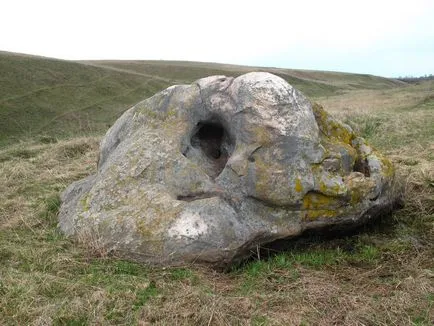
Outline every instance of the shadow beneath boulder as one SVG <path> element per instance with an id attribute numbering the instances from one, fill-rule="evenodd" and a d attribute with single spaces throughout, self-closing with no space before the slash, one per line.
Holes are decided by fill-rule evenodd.
<path id="1" fill-rule="evenodd" d="M 396 202 L 393 206 L 383 210 L 379 216 L 374 219 L 355 225 L 341 225 L 327 226 L 317 229 L 306 230 L 299 236 L 291 238 L 281 239 L 265 244 L 251 251 L 249 257 L 238 264 L 235 269 L 241 268 L 253 261 L 262 260 L 269 260 L 279 254 L 294 252 L 300 253 L 300 252 L 318 249 L 325 250 L 332 250 L 339 249 L 348 254 L 353 254 L 357 252 L 361 236 L 384 237 L 389 237 L 394 234 L 396 225 L 398 224 L 393 213 L 397 209 L 403 208 L 403 202 Z"/>

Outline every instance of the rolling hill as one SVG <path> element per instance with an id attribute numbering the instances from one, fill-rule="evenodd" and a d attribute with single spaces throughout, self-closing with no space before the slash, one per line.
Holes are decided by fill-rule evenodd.
<path id="1" fill-rule="evenodd" d="M 82 61 L 76 62 L 5 52 L 0 52 L 0 146 L 35 137 L 51 137 L 62 138 L 78 135 L 100 134 L 106 130 L 122 112 L 132 105 L 173 84 L 190 83 L 202 77 L 219 74 L 235 76 L 251 71 L 268 71 L 280 76 L 312 98 L 320 96 L 331 96 L 355 89 L 384 89 L 398 87 L 406 83 L 396 80 L 368 75 L 342 73 L 241 66 L 211 63 L 167 61 Z"/>

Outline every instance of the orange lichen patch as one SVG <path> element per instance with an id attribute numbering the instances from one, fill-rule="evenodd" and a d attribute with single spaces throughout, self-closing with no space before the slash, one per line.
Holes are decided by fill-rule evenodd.
<path id="1" fill-rule="evenodd" d="M 312 108 L 319 128 L 323 134 L 330 138 L 334 138 L 346 144 L 351 144 L 352 139 L 354 139 L 355 135 L 350 128 L 344 127 L 346 126 L 335 119 L 326 112 L 320 104 L 314 103 Z"/>

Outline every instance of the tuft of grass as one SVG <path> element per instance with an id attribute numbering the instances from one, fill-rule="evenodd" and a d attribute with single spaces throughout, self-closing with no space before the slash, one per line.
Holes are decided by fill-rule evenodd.
<path id="1" fill-rule="evenodd" d="M 320 268 L 324 266 L 328 266 L 332 265 L 339 264 L 345 255 L 343 251 L 338 247 L 334 250 L 323 250 L 321 249 L 312 251 L 300 252 L 296 254 L 291 254 L 292 258 L 294 262 L 301 265 L 310 267 L 315 268 Z"/>
<path id="2" fill-rule="evenodd" d="M 369 264 L 375 263 L 378 262 L 381 257 L 381 253 L 379 249 L 378 248 L 374 246 L 369 244 L 365 244 L 360 246 L 357 251 L 353 258 L 355 260 L 359 262 L 363 262 Z"/>
<path id="3" fill-rule="evenodd" d="M 159 292 L 154 282 L 151 281 L 145 288 L 137 290 L 135 294 L 136 298 L 133 304 L 133 310 L 137 310 L 146 304 L 150 298 L 156 296 Z"/>
<path id="4" fill-rule="evenodd" d="M 47 222 L 48 224 L 53 226 L 58 224 L 57 223 L 57 216 L 60 208 L 61 202 L 61 200 L 59 194 L 55 194 L 50 196 L 44 200 L 44 204 L 45 208 L 40 212 L 40 219 Z"/>
<path id="5" fill-rule="evenodd" d="M 185 281 L 187 280 L 191 282 L 197 282 L 197 277 L 192 269 L 186 268 L 174 268 L 170 270 L 170 278 L 175 281 Z"/>
<path id="6" fill-rule="evenodd" d="M 132 262 L 119 260 L 121 261 L 116 261 L 114 265 L 114 274 L 129 275 L 138 276 L 138 275 L 146 273 L 141 265 Z"/>
<path id="7" fill-rule="evenodd" d="M 369 116 L 364 118 L 362 121 L 356 122 L 358 121 L 354 122 L 359 125 L 360 125 L 360 135 L 366 139 L 369 140 L 373 139 L 377 134 L 378 133 L 383 122 L 382 122 L 380 118 L 376 117 L 371 117 Z"/>
<path id="8" fill-rule="evenodd" d="M 254 316 L 252 319 L 252 325 L 255 326 L 265 326 L 269 325 L 268 318 L 265 316 Z"/>

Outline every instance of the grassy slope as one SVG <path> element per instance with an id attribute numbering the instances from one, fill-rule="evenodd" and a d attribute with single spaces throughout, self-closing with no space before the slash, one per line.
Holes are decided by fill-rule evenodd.
<path id="1" fill-rule="evenodd" d="M 44 135 L 63 137 L 80 134 L 101 133 L 127 108 L 137 102 L 172 84 L 170 80 L 160 79 L 84 65 L 72 62 L 5 53 L 0 53 L 0 144 L 11 143 L 17 140 Z"/>
<path id="2" fill-rule="evenodd" d="M 279 75 L 310 96 L 329 96 L 356 88 L 365 88 L 384 89 L 399 86 L 402 82 L 373 76 L 327 72 L 301 71 L 272 68 L 261 68 L 216 64 L 185 62 L 141 61 L 111 61 L 71 62 L 46 58 L 0 52 L 0 145 L 10 144 L 19 140 L 44 136 L 62 138 L 78 135 L 102 134 L 109 127 L 123 111 L 135 103 L 172 84 L 188 83 L 205 76 L 220 74 L 236 76 L 249 71 L 260 70 L 270 71 Z"/>
<path id="3" fill-rule="evenodd" d="M 194 325 L 431 325 L 434 320 L 434 128 L 434 82 L 402 88 L 354 89 L 347 85 L 343 94 L 316 98 L 328 109 L 356 126 L 364 136 L 392 158 L 404 187 L 406 207 L 355 234 L 331 240 L 312 238 L 295 241 L 290 246 L 291 250 L 268 259 L 253 260 L 224 275 L 198 267 L 187 266 L 174 269 L 156 269 L 110 257 L 95 243 L 88 249 L 62 236 L 56 228 L 56 215 L 59 205 L 58 193 L 70 183 L 95 171 L 99 137 L 76 137 L 51 144 L 29 141 L 0 148 L 0 192 L 4 198 L 0 202 L 0 325 L 85 325 L 89 324 Z"/>
<path id="4" fill-rule="evenodd" d="M 333 72 L 299 70 L 295 70 L 266 67 L 254 67 L 223 64 L 174 61 L 90 61 L 85 63 L 108 68 L 115 68 L 123 70 L 161 76 L 167 78 L 174 78 L 180 80 L 191 82 L 204 76 L 217 75 L 237 76 L 241 74 L 253 71 L 266 71 L 271 72 L 280 76 L 309 96 L 315 96 L 334 95 L 344 90 L 348 90 L 361 88 L 368 89 L 379 89 L 395 87 L 405 85 L 405 83 L 397 80 L 368 75 Z"/>

